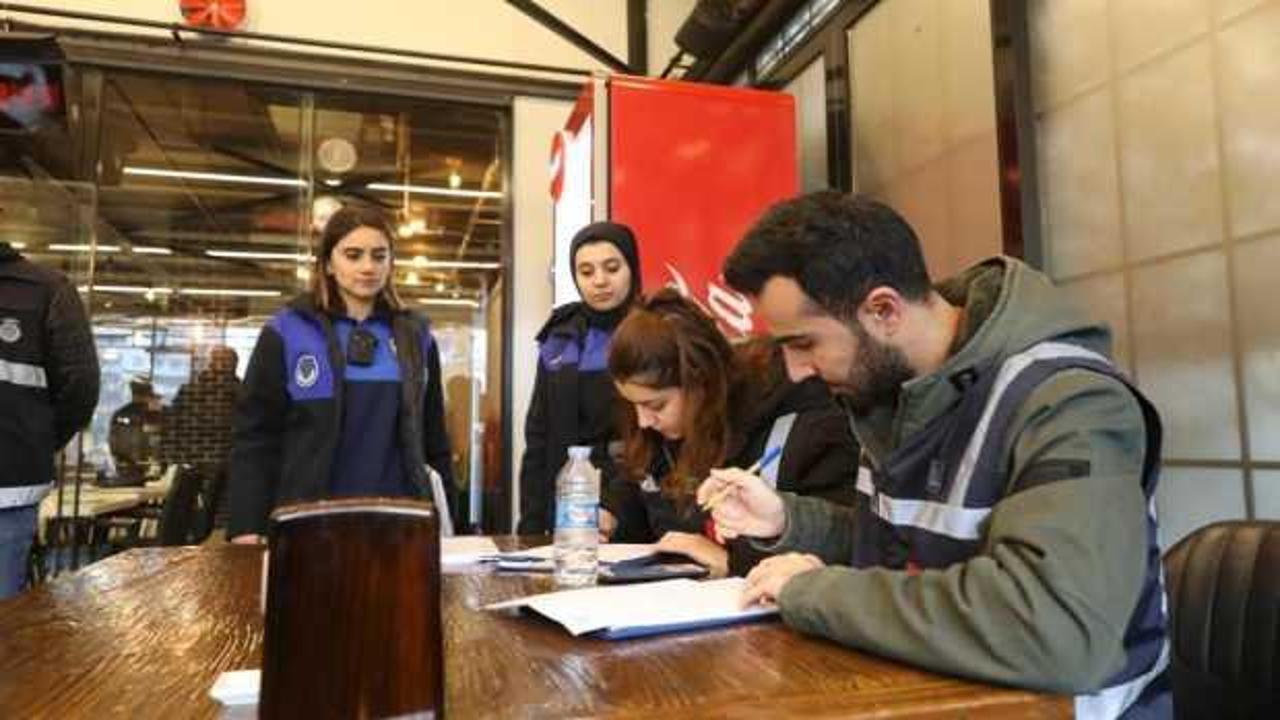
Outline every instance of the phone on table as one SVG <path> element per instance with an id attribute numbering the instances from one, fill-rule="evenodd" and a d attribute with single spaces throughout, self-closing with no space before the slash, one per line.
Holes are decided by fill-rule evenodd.
<path id="1" fill-rule="evenodd" d="M 676 553 L 667 553 L 663 552 L 627 561 L 601 565 L 598 574 L 598 582 L 606 584 L 617 584 L 685 578 L 695 579 L 704 577 L 709 573 L 706 567 L 691 561 L 687 556 Z"/>

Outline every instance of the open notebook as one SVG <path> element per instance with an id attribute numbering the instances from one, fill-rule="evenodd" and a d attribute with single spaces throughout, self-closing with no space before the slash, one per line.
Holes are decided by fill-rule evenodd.
<path id="1" fill-rule="evenodd" d="M 575 636 L 591 633 L 613 640 L 727 625 L 778 614 L 774 606 L 754 606 L 744 609 L 738 607 L 745 582 L 741 577 L 710 581 L 680 579 L 633 585 L 604 586 L 547 593 L 490 604 L 484 609 L 495 610 L 526 607 L 559 623 Z"/>

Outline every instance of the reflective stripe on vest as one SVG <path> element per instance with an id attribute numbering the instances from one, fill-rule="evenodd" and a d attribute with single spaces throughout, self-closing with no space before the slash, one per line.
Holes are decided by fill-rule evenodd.
<path id="1" fill-rule="evenodd" d="M 1111 720 L 1119 717 L 1140 697 L 1147 686 L 1167 670 L 1169 663 L 1170 645 L 1167 636 L 1161 648 L 1160 655 L 1155 664 L 1143 674 L 1129 681 L 1103 689 L 1093 694 L 1074 696 L 1074 711 L 1076 720 Z"/>
<path id="2" fill-rule="evenodd" d="M 990 508 L 972 508 L 931 501 L 895 498 L 876 492 L 869 468 L 859 467 L 856 489 L 863 494 L 868 496 L 870 509 L 876 516 L 893 525 L 914 527 L 959 540 L 976 541 L 981 539 L 985 521 L 991 512 Z"/>
<path id="3" fill-rule="evenodd" d="M 1022 371 L 1037 361 L 1071 358 L 1079 358 L 1101 363 L 1109 367 L 1111 363 L 1106 357 L 1078 346 L 1055 342 L 1043 342 L 1006 359 L 1002 364 L 978 425 L 969 442 L 958 466 L 948 499 L 949 505 L 963 505 L 968 492 L 974 469 L 985 442 L 991 420 L 1005 392 Z"/>
<path id="4" fill-rule="evenodd" d="M 7 382 L 15 385 L 40 389 L 47 389 L 47 377 L 45 369 L 39 366 L 0 359 L 0 382 Z"/>
<path id="5" fill-rule="evenodd" d="M 776 447 L 785 447 L 798 413 L 790 413 L 776 418 L 764 447 L 766 453 Z M 771 463 L 760 471 L 760 475 L 771 488 L 777 488 L 779 469 L 781 465 L 781 458 Z"/>

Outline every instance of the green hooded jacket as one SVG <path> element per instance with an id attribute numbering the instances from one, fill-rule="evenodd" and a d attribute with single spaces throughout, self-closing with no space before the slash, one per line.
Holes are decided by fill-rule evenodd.
<path id="1" fill-rule="evenodd" d="M 1062 692 L 1091 692 L 1123 666 L 1123 634 L 1143 588 L 1147 545 L 1142 474 L 1147 435 L 1140 403 L 1122 382 L 1086 369 L 1060 370 L 1037 387 L 1018 410 L 1003 441 L 1010 485 L 989 516 L 977 555 L 944 569 L 919 572 L 831 566 L 797 575 L 785 585 L 778 600 L 784 622 L 799 630 L 941 672 L 1012 685 Z M 863 461 L 875 466 L 959 398 L 951 377 L 967 368 L 988 366 L 1044 340 L 1065 340 L 1109 356 L 1109 331 L 1078 314 L 1044 276 L 1014 259 L 994 257 L 935 287 L 940 295 L 965 312 L 948 360 L 938 371 L 904 383 L 897 408 L 853 419 L 864 452 Z M 785 495 L 786 532 L 766 549 L 814 553 L 830 564 L 847 563 L 852 555 L 852 511 L 814 499 Z M 1071 477 L 1044 477 L 1035 469 L 1049 466 L 1087 468 Z"/>

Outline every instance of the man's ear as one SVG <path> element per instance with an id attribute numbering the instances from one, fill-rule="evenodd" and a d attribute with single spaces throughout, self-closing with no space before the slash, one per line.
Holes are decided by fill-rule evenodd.
<path id="1" fill-rule="evenodd" d="M 905 300 L 896 290 L 887 286 L 878 286 L 869 293 L 860 305 L 857 313 L 858 319 L 866 331 L 873 337 L 881 341 L 887 341 L 897 333 L 903 322 L 905 310 Z"/>

